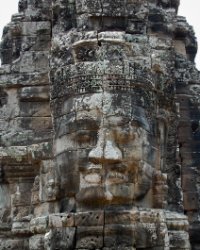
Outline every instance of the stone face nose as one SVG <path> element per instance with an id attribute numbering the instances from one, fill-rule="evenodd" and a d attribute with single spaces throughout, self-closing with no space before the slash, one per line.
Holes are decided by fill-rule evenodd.
<path id="1" fill-rule="evenodd" d="M 102 162 L 104 153 L 103 152 L 103 147 L 102 147 L 99 145 L 96 146 L 96 147 L 89 152 L 89 156 L 88 156 L 90 161 L 94 163 L 100 163 Z"/>
<path id="2" fill-rule="evenodd" d="M 89 154 L 89 158 L 91 162 L 95 163 L 114 162 L 120 162 L 122 159 L 122 153 L 113 140 L 105 138 L 106 137 L 104 133 L 102 132 L 100 133 L 99 134 L 99 138 L 96 147 L 91 150 Z"/>
<path id="3" fill-rule="evenodd" d="M 100 131 L 98 133 L 98 138 L 97 143 L 95 148 L 94 148 L 90 151 L 88 156 L 90 161 L 97 164 L 100 163 L 102 163 L 104 152 L 103 153 L 104 149 L 105 133 L 106 132 L 102 129 L 100 129 Z"/>
<path id="4" fill-rule="evenodd" d="M 108 140 L 107 140 L 105 144 L 105 147 L 103 152 L 104 154 L 104 158 L 105 160 L 114 161 L 121 161 L 122 159 L 122 153 L 119 148 L 115 145 L 114 141 Z"/>

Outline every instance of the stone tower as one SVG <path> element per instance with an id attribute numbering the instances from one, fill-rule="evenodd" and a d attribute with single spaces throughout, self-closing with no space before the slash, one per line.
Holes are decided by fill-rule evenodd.
<path id="1" fill-rule="evenodd" d="M 27 250 L 86 250 L 90 249 L 113 250 L 137 250 L 141 249 L 162 250 L 179 250 L 200 249 L 200 240 L 198 236 L 200 231 L 200 173 L 199 164 L 200 150 L 199 111 L 200 77 L 194 63 L 197 46 L 193 30 L 187 23 L 185 18 L 177 16 L 179 0 L 19 0 L 19 14 L 12 15 L 12 20 L 4 29 L 1 45 L 0 91 L 0 171 L 0 249 Z"/>

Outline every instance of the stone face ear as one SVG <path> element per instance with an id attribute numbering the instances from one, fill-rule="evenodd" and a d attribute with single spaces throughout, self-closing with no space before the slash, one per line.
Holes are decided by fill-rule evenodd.
<path id="1" fill-rule="evenodd" d="M 47 162 L 43 162 L 43 166 L 41 166 L 40 171 L 40 184 L 39 194 L 40 202 L 43 202 L 56 200 L 59 194 L 59 188 L 58 177 L 55 169 L 53 168 L 52 163 L 51 161 L 45 161 Z"/>

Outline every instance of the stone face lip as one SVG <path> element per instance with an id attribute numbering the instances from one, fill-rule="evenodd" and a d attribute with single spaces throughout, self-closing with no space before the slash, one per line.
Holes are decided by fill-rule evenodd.
<path id="1" fill-rule="evenodd" d="M 179 249 L 183 250 L 198 249 L 200 244 L 199 239 L 200 224 L 199 215 L 199 147 L 200 143 L 199 128 L 200 113 L 199 109 L 200 77 L 194 63 L 197 47 L 197 43 L 193 30 L 184 17 L 177 16 L 179 0 L 112 0 L 19 0 L 19 13 L 13 15 L 11 21 L 4 29 L 0 49 L 1 62 L 0 73 L 0 249 L 27 250 L 87 250 L 91 249 L 108 250 L 126 250 L 147 249 L 158 250 Z"/>

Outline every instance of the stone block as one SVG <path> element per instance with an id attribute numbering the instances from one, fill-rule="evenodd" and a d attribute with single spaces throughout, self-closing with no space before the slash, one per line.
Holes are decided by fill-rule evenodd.
<path id="1" fill-rule="evenodd" d="M 101 11 L 101 4 L 99 0 L 94 0 L 96 1 L 90 0 L 86 0 L 82 1 L 80 0 L 76 0 L 76 8 L 77 14 L 90 13 L 101 13 L 102 9 Z"/>
<path id="2" fill-rule="evenodd" d="M 146 23 L 143 21 L 137 21 L 129 19 L 128 22 L 127 28 L 126 29 L 127 33 L 134 34 L 146 34 Z"/>
<path id="3" fill-rule="evenodd" d="M 1 146 L 0 156 L 3 162 L 5 161 L 10 163 L 10 164 L 15 162 L 16 163 L 28 162 L 27 147 L 20 146 L 14 147 L 16 146 L 12 146 L 8 148 L 2 147 Z"/>
<path id="4" fill-rule="evenodd" d="M 79 212 L 75 214 L 75 225 L 78 226 L 103 226 L 104 224 L 104 212 L 102 211 L 89 211 L 87 212 Z"/>
<path id="5" fill-rule="evenodd" d="M 44 216 L 42 217 L 38 217 L 31 220 L 30 225 L 30 229 L 32 233 L 35 233 L 42 234 L 46 233 L 46 231 L 48 227 L 48 216 Z"/>
<path id="6" fill-rule="evenodd" d="M 137 229 L 135 230 L 136 248 L 153 248 L 154 250 L 154 247 L 165 246 L 166 234 L 166 228 L 165 224 L 153 223 L 138 223 L 137 225 Z"/>
<path id="7" fill-rule="evenodd" d="M 193 224 L 190 228 L 190 236 L 192 246 L 194 241 L 195 243 L 195 245 L 200 246 L 200 239 L 199 235 L 200 225 L 199 223 L 194 223 Z M 195 218 L 195 222 L 197 221 L 197 218 Z M 194 214 L 192 214 L 193 216 L 194 218 Z M 196 249 L 198 250 L 198 248 Z"/>
<path id="8" fill-rule="evenodd" d="M 165 215 L 163 211 L 161 210 L 154 211 L 148 210 L 146 211 L 140 211 L 139 219 L 141 223 L 155 223 L 159 224 L 160 223 L 164 223 L 165 221 Z"/>
<path id="9" fill-rule="evenodd" d="M 27 117 L 48 117 L 49 115 L 49 118 L 51 113 L 50 111 L 50 107 L 48 102 L 38 102 L 28 101 L 24 102 L 20 102 L 20 116 Z"/>
<path id="10" fill-rule="evenodd" d="M 69 172 L 69 173 L 62 175 L 60 181 L 60 187 L 63 193 L 63 195 L 70 196 L 76 194 L 78 192 L 80 183 L 79 184 L 80 174 L 79 172 Z"/>
<path id="11" fill-rule="evenodd" d="M 181 40 L 178 40 L 178 39 L 174 41 L 174 43 L 175 51 L 185 57 L 187 56 L 186 51 L 185 43 Z"/>
<path id="12" fill-rule="evenodd" d="M 111 247 L 111 250 L 113 246 L 118 246 L 119 249 L 123 249 L 126 247 L 130 247 L 135 245 L 136 241 L 135 234 L 136 230 L 137 230 L 135 226 L 125 225 L 118 224 L 120 225 L 106 225 L 104 231 L 104 246 L 110 249 Z"/>
<path id="13" fill-rule="evenodd" d="M 27 149 L 28 149 L 28 154 L 30 154 L 32 160 L 36 160 L 40 159 L 41 161 L 50 160 L 52 156 L 52 142 L 46 141 L 48 142 L 42 142 L 37 144 L 33 144 L 29 145 Z"/>
<path id="14" fill-rule="evenodd" d="M 76 211 L 76 202 L 75 197 L 67 197 L 63 198 L 60 202 L 60 212 L 63 213 L 71 213 Z"/>
<path id="15" fill-rule="evenodd" d="M 22 25 L 23 23 L 22 28 L 22 35 L 27 36 L 35 36 L 36 34 L 37 26 L 37 22 L 23 22 Z"/>
<path id="16" fill-rule="evenodd" d="M 188 217 L 182 214 L 170 212 L 171 213 L 167 212 L 165 215 L 166 217 L 166 221 L 168 230 L 173 231 L 183 231 L 187 232 L 189 228 L 189 226 Z"/>
<path id="17" fill-rule="evenodd" d="M 183 174 L 182 177 L 182 184 L 183 192 L 195 192 L 196 190 L 196 184 L 195 175 L 189 174 Z"/>
<path id="18" fill-rule="evenodd" d="M 173 231 L 169 232 L 169 237 L 170 249 L 190 249 L 189 238 L 188 233 L 184 231 Z"/>
<path id="19" fill-rule="evenodd" d="M 16 234 L 23 235 L 30 234 L 30 222 L 28 221 L 29 222 L 23 221 L 14 221 L 12 225 L 12 230 L 13 234 L 18 235 Z"/>
<path id="20" fill-rule="evenodd" d="M 73 250 L 75 245 L 75 235 L 76 229 L 73 227 L 68 227 L 66 228 L 55 228 L 53 229 L 45 235 L 45 244 L 46 248 L 44 249 L 53 250 L 57 249 L 62 250 Z"/>
<path id="21" fill-rule="evenodd" d="M 57 174 L 55 169 L 53 168 L 51 159 L 50 161 L 43 161 L 43 164 L 40 169 L 40 188 L 39 193 L 40 201 L 44 202 L 47 201 L 55 201 L 57 198 L 59 190 L 59 183 Z"/>
<path id="22" fill-rule="evenodd" d="M 1 52 L 1 56 L 2 60 L 1 58 L 1 62 L 4 66 L 4 64 L 10 64 L 12 61 L 12 50 L 10 49 L 2 49 Z"/>
<path id="23" fill-rule="evenodd" d="M 39 196 L 40 182 L 40 177 L 37 175 L 34 180 L 33 186 L 31 192 L 31 204 L 34 205 L 39 204 L 40 202 Z"/>
<path id="24" fill-rule="evenodd" d="M 20 206 L 13 206 L 13 219 L 17 221 L 22 219 L 30 214 L 30 205 L 26 206 L 24 205 Z"/>
<path id="25" fill-rule="evenodd" d="M 49 58 L 49 52 L 44 51 L 38 52 L 40 51 L 34 53 L 34 58 L 35 70 L 41 72 L 41 71 L 48 72 L 49 68 L 49 61 L 48 56 Z"/>
<path id="26" fill-rule="evenodd" d="M 132 202 L 134 195 L 134 184 L 132 183 L 126 183 L 124 184 L 113 184 L 107 185 L 107 189 L 111 194 L 113 197 L 113 199 L 121 199 L 125 200 L 126 204 L 130 204 Z"/>
<path id="27" fill-rule="evenodd" d="M 17 185 L 16 183 L 15 188 L 15 192 L 12 197 L 12 203 L 16 206 L 24 206 L 24 207 L 30 204 L 30 202 L 31 196 L 30 198 L 32 183 L 21 182 L 21 183 Z M 28 167 L 28 170 L 24 165 L 24 172 L 23 170 L 24 174 L 26 170 L 27 172 L 32 173 L 31 168 L 32 167 Z M 15 170 L 17 173 L 17 169 L 15 167 L 13 170 L 13 177 L 16 175 Z M 23 195 L 25 193 L 28 195 Z M 11 168 L 10 170 L 12 171 Z M 26 174 L 29 175 L 28 173 Z"/>
<path id="28" fill-rule="evenodd" d="M 20 73 L 30 73 L 35 71 L 34 55 L 34 52 L 27 51 L 23 53 L 21 53 L 20 60 Z"/>
<path id="29" fill-rule="evenodd" d="M 116 16 L 116 17 L 120 16 L 124 17 L 125 15 L 125 7 L 124 2 L 120 0 L 116 0 L 111 2 L 106 0 L 103 0 L 102 2 L 103 14 L 106 16 Z"/>
<path id="30" fill-rule="evenodd" d="M 59 174 L 61 174 L 62 172 L 63 178 L 69 173 L 67 172 L 78 172 L 79 170 L 79 166 L 84 164 L 84 160 L 86 162 L 89 151 L 90 150 L 84 149 L 82 150 L 69 150 L 62 153 L 61 153 L 55 157 L 55 163 L 58 169 Z M 69 164 L 73 162 L 75 164 L 71 165 L 73 164 Z"/>
<path id="31" fill-rule="evenodd" d="M 126 210 L 122 210 L 120 211 L 116 209 L 117 210 L 106 210 L 105 213 L 105 224 L 130 224 L 139 222 L 140 218 L 140 214 L 138 210 L 136 209 Z"/>
<path id="32" fill-rule="evenodd" d="M 24 129 L 30 130 L 28 129 L 37 130 L 45 130 L 52 129 L 52 121 L 51 117 L 25 117 L 21 118 L 18 118 L 17 121 L 20 126 Z"/>
<path id="33" fill-rule="evenodd" d="M 73 227 L 74 225 L 74 214 L 72 213 L 61 213 L 57 214 L 50 214 L 49 217 L 49 228 L 56 228 L 69 227 Z"/>
<path id="34" fill-rule="evenodd" d="M 41 35 L 37 35 L 35 43 L 33 45 L 32 50 L 37 51 L 45 51 L 49 49 L 50 47 L 51 36 L 49 35 L 39 34 Z"/>
<path id="35" fill-rule="evenodd" d="M 34 213 L 35 217 L 47 216 L 52 213 L 59 213 L 59 206 L 58 202 L 43 202 L 45 203 L 41 203 L 35 206 L 34 207 Z"/>
<path id="36" fill-rule="evenodd" d="M 49 21 L 39 21 L 41 22 L 37 22 L 36 25 L 36 32 L 37 36 L 41 34 L 44 35 L 50 35 L 51 33 L 51 22 Z"/>
<path id="37" fill-rule="evenodd" d="M 186 211 L 197 210 L 199 209 L 199 204 L 198 197 L 199 197 L 198 193 L 194 192 L 184 192 L 183 195 L 184 208 Z"/>
<path id="38" fill-rule="evenodd" d="M 93 226 L 89 227 L 77 227 L 76 242 L 76 248 L 97 249 L 102 248 L 103 246 L 103 226 Z"/>
<path id="39" fill-rule="evenodd" d="M 32 250 L 44 250 L 44 236 L 42 235 L 35 235 L 29 238 L 29 249 Z"/>
<path id="40" fill-rule="evenodd" d="M 171 39 L 169 38 L 170 39 L 165 39 L 164 35 L 163 37 L 161 36 L 151 36 L 149 39 L 150 45 L 152 49 L 160 49 L 158 50 L 162 49 L 161 50 L 169 49 L 171 46 Z"/>
<path id="41" fill-rule="evenodd" d="M 18 93 L 20 101 L 38 101 L 36 102 L 45 101 L 49 101 L 50 95 L 49 91 L 49 86 L 33 86 L 29 87 L 24 87 L 19 90 Z"/>
<path id="42" fill-rule="evenodd" d="M 0 241 L 0 249 L 3 250 L 23 250 L 21 249 L 25 250 L 29 250 L 28 241 L 27 239 L 22 239 L 12 238 L 14 239 L 6 238 L 1 238 Z"/>

